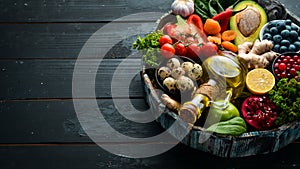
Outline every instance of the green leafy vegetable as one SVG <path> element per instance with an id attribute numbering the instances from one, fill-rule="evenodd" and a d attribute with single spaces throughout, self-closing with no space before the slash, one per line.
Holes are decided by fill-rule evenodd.
<path id="1" fill-rule="evenodd" d="M 138 36 L 136 41 L 132 44 L 132 48 L 134 49 L 143 50 L 143 60 L 145 65 L 148 66 L 153 67 L 157 67 L 160 62 L 162 59 L 161 55 L 160 54 L 160 49 L 159 40 L 162 35 L 163 37 L 163 35 L 162 31 L 158 30 L 159 31 L 155 31 L 148 34 L 144 37 L 142 37 Z"/>
<path id="2" fill-rule="evenodd" d="M 144 37 L 142 37 L 138 36 L 136 41 L 133 43 L 132 48 L 135 49 L 141 50 L 146 49 L 153 48 L 157 48 L 161 47 L 159 45 L 159 40 L 162 35 L 163 35 L 162 31 L 156 31 L 152 32 L 148 34 Z"/>
<path id="3" fill-rule="evenodd" d="M 162 60 L 162 56 L 160 54 L 160 48 L 149 48 L 149 50 L 148 48 L 143 56 L 143 60 L 146 65 L 151 67 L 156 68 L 158 65 Z"/>
<path id="4" fill-rule="evenodd" d="M 269 93 L 270 100 L 279 108 L 279 113 L 275 121 L 275 125 L 279 126 L 286 123 L 291 122 L 298 120 L 300 120 L 300 82 L 297 82 L 297 80 L 293 78 L 292 79 L 284 78 L 283 77 Z"/>

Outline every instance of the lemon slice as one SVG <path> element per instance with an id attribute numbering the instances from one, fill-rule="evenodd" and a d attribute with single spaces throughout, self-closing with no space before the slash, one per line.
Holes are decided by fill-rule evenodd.
<path id="1" fill-rule="evenodd" d="M 271 90 L 274 87 L 275 83 L 275 78 L 274 76 L 269 70 L 261 68 L 257 68 L 248 72 L 248 73 L 246 77 L 246 85 L 249 91 L 253 94 L 257 95 L 261 95 L 265 94 Z"/>

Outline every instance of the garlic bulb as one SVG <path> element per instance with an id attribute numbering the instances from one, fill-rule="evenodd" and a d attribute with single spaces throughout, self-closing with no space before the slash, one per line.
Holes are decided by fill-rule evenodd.
<path id="1" fill-rule="evenodd" d="M 171 8 L 173 13 L 177 15 L 181 15 L 182 17 L 186 17 L 194 13 L 194 4 L 193 0 L 176 0 L 172 3 Z"/>

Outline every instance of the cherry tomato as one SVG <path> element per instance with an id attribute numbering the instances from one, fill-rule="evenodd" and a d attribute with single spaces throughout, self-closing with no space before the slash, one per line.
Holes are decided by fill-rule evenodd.
<path id="1" fill-rule="evenodd" d="M 160 37 L 159 42 L 160 46 L 162 46 L 167 43 L 172 44 L 173 44 L 173 42 L 172 38 L 168 35 L 164 35 Z"/>
<path id="2" fill-rule="evenodd" d="M 175 47 L 176 53 L 175 51 L 176 55 L 182 56 L 186 56 L 187 52 L 187 50 L 184 44 L 180 42 L 176 44 Z"/>
<path id="3" fill-rule="evenodd" d="M 168 59 L 170 59 L 173 55 L 174 57 L 175 51 L 175 49 L 171 44 L 167 43 L 165 44 L 161 47 L 161 48 L 160 52 L 162 56 Z"/>
<path id="4" fill-rule="evenodd" d="M 187 57 L 188 57 L 194 60 L 194 61 L 198 61 L 199 60 L 199 56 L 201 51 L 201 47 L 197 44 L 195 43 L 190 44 L 187 48 Z"/>

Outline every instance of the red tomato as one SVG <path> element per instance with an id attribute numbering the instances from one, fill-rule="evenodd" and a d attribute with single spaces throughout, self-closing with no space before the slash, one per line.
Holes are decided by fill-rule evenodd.
<path id="1" fill-rule="evenodd" d="M 173 44 L 173 41 L 169 35 L 164 35 L 160 37 L 159 42 L 160 46 L 162 46 L 167 43 L 172 44 Z"/>
<path id="2" fill-rule="evenodd" d="M 176 55 L 182 56 L 186 56 L 187 52 L 187 50 L 184 44 L 180 42 L 176 44 L 175 47 L 176 53 L 175 51 Z"/>
<path id="3" fill-rule="evenodd" d="M 168 59 L 169 59 L 174 56 L 175 52 L 175 49 L 171 44 L 167 43 L 165 44 L 161 47 L 161 48 L 160 52 L 162 56 Z"/>
<path id="4" fill-rule="evenodd" d="M 187 57 L 188 57 L 194 60 L 194 61 L 198 61 L 199 60 L 199 56 L 201 51 L 201 47 L 197 44 L 195 43 L 190 44 L 187 48 Z"/>

